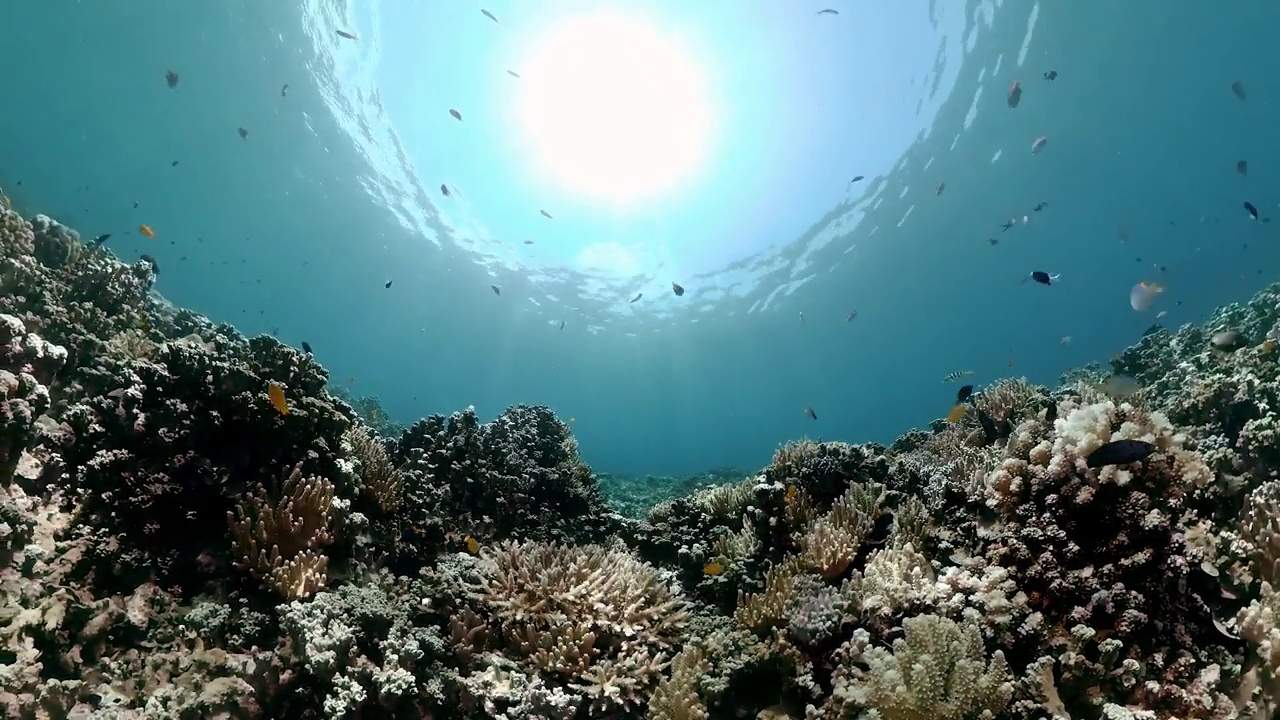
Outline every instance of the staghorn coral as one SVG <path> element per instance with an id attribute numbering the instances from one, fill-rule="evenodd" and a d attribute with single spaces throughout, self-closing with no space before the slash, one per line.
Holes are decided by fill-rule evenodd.
<path id="1" fill-rule="evenodd" d="M 321 550 L 333 542 L 332 532 L 334 487 L 332 481 L 316 476 L 304 476 L 300 464 L 285 475 L 275 496 L 259 485 L 255 493 L 244 499 L 227 516 L 234 538 L 235 564 L 262 580 L 271 590 L 288 599 L 306 598 L 323 587 L 327 579 L 328 558 Z"/>
<path id="2" fill-rule="evenodd" d="M 672 659 L 670 677 L 658 682 L 649 700 L 646 717 L 650 720 L 708 720 L 709 714 L 698 693 L 700 679 L 712 671 L 703 649 L 694 645 L 685 648 Z"/>

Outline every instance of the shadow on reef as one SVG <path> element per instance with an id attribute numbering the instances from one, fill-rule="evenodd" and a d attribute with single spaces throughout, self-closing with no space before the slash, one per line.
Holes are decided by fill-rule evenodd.
<path id="1" fill-rule="evenodd" d="M 979 718 L 1268 718 L 1280 700 L 1280 481 L 1276 480 L 1280 286 L 1217 313 L 1205 326 L 1153 331 L 1113 361 L 1115 374 L 1083 367 L 1052 390 L 1009 378 L 977 392 L 960 420 L 906 433 L 890 447 L 797 441 L 781 447 L 761 472 L 663 501 L 636 519 L 612 512 L 566 425 L 544 407 L 515 406 L 487 424 L 471 411 L 427 418 L 398 433 L 373 406 L 353 410 L 310 355 L 169 306 L 151 292 L 155 263 L 124 264 L 47 217 L 27 221 L 4 208 L 0 226 L 0 715 L 16 718 L 489 718 L 878 718 L 901 720 Z M 1127 464 L 1090 467 L 1085 457 L 1119 438 L 1150 442 L 1152 455 Z M 1243 340 L 1226 349 L 1211 339 L 1226 329 Z"/>

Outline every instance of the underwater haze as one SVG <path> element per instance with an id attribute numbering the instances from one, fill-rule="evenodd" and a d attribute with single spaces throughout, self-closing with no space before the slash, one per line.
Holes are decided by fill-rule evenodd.
<path id="1" fill-rule="evenodd" d="M 1014 1 L 590 2 L 421 2 L 406 0 L 181 3 L 13 0 L 1 6 L 4 111 L 0 113 L 0 184 L 17 207 L 54 216 L 130 263 L 146 253 L 161 270 L 156 290 L 174 304 L 297 347 L 305 340 L 339 386 L 377 399 L 397 424 L 470 406 L 485 420 L 514 404 L 545 404 L 571 423 L 586 462 L 603 472 L 673 474 L 765 464 L 778 444 L 804 436 L 882 442 L 948 414 L 958 386 L 1017 374 L 1051 386 L 1066 369 L 1106 360 L 1153 326 L 1202 321 L 1215 306 L 1244 299 L 1278 277 L 1276 134 L 1279 90 L 1272 48 L 1280 5 L 1256 0 L 1225 4 L 1137 0 Z M 1140 311 L 1129 301 L 1136 284 L 1159 288 Z"/>

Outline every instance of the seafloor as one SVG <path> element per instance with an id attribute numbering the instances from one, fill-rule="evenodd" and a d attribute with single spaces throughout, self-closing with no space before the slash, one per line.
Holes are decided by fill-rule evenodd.
<path id="1" fill-rule="evenodd" d="M 1154 330 L 1112 361 L 1114 372 L 1136 378 L 1142 389 L 1122 398 L 1098 367 L 1071 373 L 1053 390 L 1010 378 L 978 391 L 960 422 L 907 433 L 890 447 L 801 441 L 788 444 L 755 476 L 661 503 L 636 520 L 612 509 L 565 424 L 546 408 L 517 406 L 487 424 L 470 411 L 422 420 L 394 437 L 331 392 L 326 371 L 311 356 L 268 337 L 248 338 L 155 296 L 155 263 L 124 264 L 47 217 L 28 221 L 6 207 L 0 211 L 0 711 L 5 718 L 798 718 L 1269 718 L 1280 703 L 1280 597 L 1271 590 L 1280 573 L 1277 335 L 1280 285 L 1217 312 L 1206 325 Z M 1142 462 L 1090 470 L 1083 457 L 1118 438 L 1146 439 L 1158 450 Z M 289 412 L 279 412 L 268 395 L 272 383 L 283 389 Z"/>

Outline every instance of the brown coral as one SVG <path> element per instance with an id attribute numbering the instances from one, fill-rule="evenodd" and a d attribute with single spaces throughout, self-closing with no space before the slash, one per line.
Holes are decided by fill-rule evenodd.
<path id="1" fill-rule="evenodd" d="M 268 587 L 288 599 L 305 598 L 322 588 L 327 580 L 327 556 L 320 550 L 334 541 L 331 531 L 334 484 L 319 476 L 304 476 L 300 464 L 285 475 L 278 494 L 274 496 L 263 486 L 257 487 L 254 493 L 238 503 L 235 512 L 227 512 L 233 536 L 233 548 L 237 557 L 236 565 L 263 580 Z"/>

